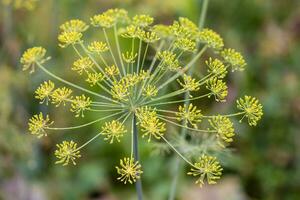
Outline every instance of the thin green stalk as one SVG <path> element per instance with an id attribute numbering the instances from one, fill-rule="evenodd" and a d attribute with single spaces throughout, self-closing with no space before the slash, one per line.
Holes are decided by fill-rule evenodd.
<path id="1" fill-rule="evenodd" d="M 133 130 L 132 128 L 133 134 L 133 155 L 135 162 L 139 161 L 138 144 L 138 134 L 136 116 L 134 113 L 132 123 Z M 142 200 L 143 198 L 142 184 L 141 179 L 137 179 L 136 183 L 135 183 L 138 199 L 138 200 Z"/>
<path id="2" fill-rule="evenodd" d="M 124 65 L 121 55 L 121 50 L 118 37 L 117 34 L 117 27 L 115 24 L 114 29 L 114 35 L 117 47 L 119 57 L 123 72 L 123 73 L 125 77 L 125 73 L 126 74 Z"/>
<path id="3" fill-rule="evenodd" d="M 92 91 L 86 89 L 70 82 L 65 80 L 64 79 L 57 76 L 51 72 L 47 70 L 44 66 L 39 63 L 36 64 L 40 67 L 38 68 L 40 68 L 46 73 L 50 76 L 70 86 L 85 92 L 101 98 L 109 101 L 112 102 L 119 104 L 120 104 L 120 103 L 110 98 L 99 94 Z"/>

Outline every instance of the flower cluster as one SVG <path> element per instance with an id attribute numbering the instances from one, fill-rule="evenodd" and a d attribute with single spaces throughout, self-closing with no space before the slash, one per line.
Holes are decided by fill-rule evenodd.
<path id="1" fill-rule="evenodd" d="M 76 164 L 75 160 L 81 157 L 80 152 L 84 147 L 97 138 L 101 137 L 110 143 L 127 141 L 124 137 L 131 137 L 131 156 L 125 155 L 120 161 L 120 166 L 116 168 L 119 175 L 118 181 L 132 184 L 140 179 L 143 172 L 140 162 L 136 159 L 138 139 L 139 134 L 150 143 L 160 144 L 155 147 L 166 145 L 176 153 L 193 168 L 188 174 L 199 177 L 196 182 L 201 186 L 206 183 L 213 184 L 220 178 L 222 169 L 216 157 L 202 155 L 204 148 L 193 152 L 194 157 L 189 154 L 193 148 L 184 148 L 186 144 L 196 146 L 198 150 L 201 146 L 198 141 L 205 141 L 209 138 L 210 143 L 205 145 L 205 152 L 211 152 L 216 155 L 231 143 L 235 134 L 234 125 L 231 118 L 237 116 L 248 119 L 249 126 L 255 126 L 262 117 L 262 106 L 256 98 L 248 96 L 237 100 L 237 108 L 240 112 L 225 114 L 208 114 L 208 110 L 200 100 L 207 97 L 217 103 L 224 103 L 229 92 L 225 78 L 230 67 L 234 71 L 241 71 L 245 69 L 246 64 L 242 55 L 234 49 L 226 48 L 220 35 L 209 29 L 200 29 L 190 20 L 186 18 L 180 18 L 169 25 L 155 24 L 154 18 L 148 15 L 137 15 L 130 17 L 124 9 L 111 9 L 91 17 L 90 24 L 78 19 L 74 19 L 66 22 L 60 26 L 61 32 L 58 37 L 60 47 L 73 49 L 77 59 L 71 64 L 71 69 L 82 81 L 78 83 L 71 82 L 50 72 L 46 66 L 46 50 L 41 47 L 34 47 L 25 51 L 21 58 L 23 69 L 32 72 L 37 68 L 49 75 L 52 79 L 44 82 L 36 89 L 35 96 L 40 102 L 64 109 L 69 109 L 75 117 L 83 117 L 92 113 L 100 113 L 100 117 L 81 125 L 70 127 L 58 128 L 54 126 L 48 115 L 39 114 L 32 117 L 29 121 L 29 129 L 30 133 L 39 137 L 46 136 L 48 132 L 77 129 L 94 124 L 100 125 L 99 132 L 86 142 L 80 145 L 73 141 L 65 141 L 57 145 L 57 149 L 54 154 L 59 161 L 55 162 L 65 165 Z M 203 56 L 208 50 L 213 51 L 208 55 L 216 55 L 204 60 L 207 74 L 195 76 L 190 70 Z M 103 34 L 103 39 L 92 40 L 87 44 L 84 39 L 85 32 L 92 29 Z M 177 143 L 169 136 L 168 132 L 175 134 L 177 139 L 182 138 Z M 125 48 L 120 41 L 127 40 L 127 44 L 131 44 L 131 48 Z M 199 160 L 193 164 L 190 160 L 200 156 Z M 56 81 L 62 83 L 63 87 L 56 88 Z M 191 140 L 186 140 L 186 134 L 190 134 Z M 131 126 L 127 125 L 130 120 Z"/>

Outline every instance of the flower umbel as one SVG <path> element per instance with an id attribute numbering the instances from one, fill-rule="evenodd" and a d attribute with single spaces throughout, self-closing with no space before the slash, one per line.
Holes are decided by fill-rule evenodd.
<path id="1" fill-rule="evenodd" d="M 247 96 L 247 95 L 243 97 L 245 98 L 239 98 L 241 99 L 237 100 L 237 108 L 245 112 L 244 116 L 240 121 L 245 117 L 248 118 L 248 122 L 250 126 L 256 126 L 258 121 L 260 120 L 263 114 L 262 107 L 262 106 L 259 102 L 255 97 Z"/>
<path id="2" fill-rule="evenodd" d="M 131 184 L 135 183 L 137 179 L 140 179 L 140 176 L 143 172 L 141 168 L 141 166 L 138 161 L 134 161 L 134 159 L 132 158 L 127 158 L 129 157 L 120 160 L 120 167 L 116 167 L 117 171 L 117 173 L 121 176 L 117 178 L 117 179 L 125 184 L 128 182 Z"/>
<path id="3" fill-rule="evenodd" d="M 30 133 L 37 136 L 39 138 L 47 135 L 46 129 L 48 129 L 51 124 L 52 126 L 53 122 L 54 121 L 50 121 L 50 119 L 48 115 L 44 118 L 44 116 L 41 112 L 39 115 L 35 115 L 30 119 L 28 124 Z"/>
<path id="4" fill-rule="evenodd" d="M 58 161 L 54 162 L 57 164 L 61 164 L 64 166 L 68 165 L 70 161 L 73 165 L 76 165 L 75 159 L 76 161 L 76 159 L 81 157 L 80 152 L 77 148 L 77 143 L 76 143 L 72 141 L 64 141 L 60 144 L 57 144 L 57 150 L 55 150 L 55 153 L 54 153 L 58 160 Z"/>
<path id="5" fill-rule="evenodd" d="M 57 149 L 54 154 L 58 159 L 57 163 L 65 165 L 71 163 L 75 165 L 75 160 L 81 156 L 79 151 L 101 136 L 109 143 L 125 143 L 124 146 L 130 146 L 130 155 L 121 160 L 117 172 L 121 176 L 117 179 L 124 183 L 131 183 L 138 182 L 142 173 L 141 166 L 138 160 L 138 148 L 139 138 L 144 138 L 149 142 L 157 143 L 156 147 L 173 151 L 181 157 L 192 169 L 189 175 L 200 176 L 196 182 L 201 186 L 206 182 L 213 184 L 220 178 L 222 169 L 216 158 L 201 153 L 210 152 L 216 155 L 233 141 L 233 137 L 235 133 L 231 117 L 242 116 L 248 118 L 248 123 L 252 126 L 256 125 L 262 114 L 262 107 L 256 98 L 246 96 L 237 101 L 237 106 L 242 112 L 209 115 L 208 101 L 210 96 L 214 96 L 214 103 L 224 102 L 228 92 L 225 77 L 229 69 L 242 71 L 245 67 L 246 63 L 242 55 L 235 50 L 224 48 L 223 40 L 219 34 L 209 29 L 203 29 L 187 18 L 181 17 L 170 25 L 157 24 L 153 26 L 154 18 L 148 15 L 137 15 L 130 17 L 125 9 L 111 9 L 90 17 L 90 25 L 82 20 L 76 19 L 69 20 L 60 26 L 61 33 L 58 35 L 59 47 L 69 47 L 76 57 L 71 69 L 80 75 L 70 81 L 59 75 L 54 74 L 45 63 L 46 50 L 41 47 L 33 47 L 25 51 L 21 58 L 23 69 L 33 72 L 36 67 L 51 77 L 51 81 L 44 81 L 36 91 L 36 97 L 42 102 L 51 102 L 53 108 L 57 107 L 62 104 L 70 107 L 70 111 L 77 117 L 89 116 L 79 121 L 87 121 L 82 124 L 65 127 L 54 127 L 48 116 L 41 113 L 32 117 L 28 123 L 31 134 L 41 137 L 47 135 L 46 131 L 72 131 L 98 123 L 102 130 L 79 146 L 74 141 L 65 141 L 57 145 Z M 201 156 L 199 161 L 194 164 L 189 160 L 195 158 Z M 203 63 L 207 66 L 207 70 L 199 70 Z M 202 61 L 203 55 L 210 56 L 206 62 Z M 96 31 L 91 34 L 85 34 L 89 31 Z M 102 36 L 95 40 L 94 36 Z M 130 129 L 132 134 L 126 134 Z M 191 69 L 198 66 L 197 70 Z M 206 84 L 206 89 L 201 86 Z M 208 100 L 202 103 L 202 99 Z M 59 84 L 59 88 L 54 87 Z"/>
<path id="6" fill-rule="evenodd" d="M 216 158 L 216 157 L 209 156 L 205 155 L 202 155 L 199 159 L 199 161 L 194 164 L 194 166 L 188 174 L 188 175 L 197 176 L 198 178 L 195 183 L 199 185 L 201 187 L 205 184 L 205 180 L 206 180 L 208 184 L 216 184 L 216 181 L 220 178 L 222 174 L 222 170 L 223 170 Z"/>

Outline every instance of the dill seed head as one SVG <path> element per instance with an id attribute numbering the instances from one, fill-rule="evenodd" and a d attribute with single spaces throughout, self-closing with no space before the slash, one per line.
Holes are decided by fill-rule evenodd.
<path id="1" fill-rule="evenodd" d="M 117 169 L 117 173 L 121 176 L 116 179 L 126 184 L 128 183 L 132 184 L 135 183 L 137 179 L 140 179 L 140 176 L 143 172 L 141 168 L 141 166 L 137 160 L 136 162 L 133 158 L 129 158 L 127 157 L 120 160 L 120 167 L 117 166 L 116 169 Z"/>
<path id="2" fill-rule="evenodd" d="M 56 144 L 57 148 L 54 153 L 58 160 L 58 161 L 55 162 L 55 164 L 61 164 L 64 166 L 68 165 L 70 162 L 74 165 L 76 165 L 75 159 L 76 161 L 76 159 L 81 157 L 80 152 L 77 147 L 77 143 L 76 143 L 72 141 L 64 141 L 60 144 Z"/>
<path id="3" fill-rule="evenodd" d="M 195 183 L 201 187 L 205 184 L 205 182 L 206 180 L 208 184 L 216 184 L 216 181 L 221 178 L 222 172 L 222 168 L 217 160 L 217 158 L 215 157 L 204 155 L 202 155 L 199 159 L 199 161 L 195 163 L 194 162 L 194 166 L 188 174 L 188 175 L 197 176 L 198 178 Z"/>

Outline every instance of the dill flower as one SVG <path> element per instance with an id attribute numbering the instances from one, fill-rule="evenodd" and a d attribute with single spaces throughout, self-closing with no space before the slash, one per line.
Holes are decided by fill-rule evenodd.
<path id="1" fill-rule="evenodd" d="M 71 94 L 72 94 L 72 90 L 68 88 L 64 87 L 60 88 L 55 89 L 51 95 L 53 105 L 54 104 L 56 104 L 56 108 L 57 107 L 61 105 L 61 102 L 64 106 L 66 105 L 66 101 L 70 101 L 72 99 Z"/>
<path id="2" fill-rule="evenodd" d="M 59 46 L 63 48 L 64 48 L 72 44 L 75 44 L 81 41 L 82 35 L 82 33 L 73 31 L 71 32 L 62 32 L 58 37 L 59 42 L 60 42 Z"/>
<path id="3" fill-rule="evenodd" d="M 141 168 L 141 166 L 138 161 L 136 161 L 132 158 L 127 158 L 120 159 L 120 167 L 116 167 L 117 171 L 117 173 L 121 176 L 116 179 L 126 184 L 128 182 L 131 184 L 135 183 L 137 179 L 140 179 L 140 176 L 143 172 Z"/>
<path id="4" fill-rule="evenodd" d="M 245 98 L 241 98 L 237 100 L 237 108 L 243 111 L 244 113 L 244 117 L 240 121 L 245 117 L 248 118 L 248 122 L 250 126 L 256 126 L 258 121 L 260 120 L 263 114 L 262 107 L 262 106 L 259 102 L 255 97 L 247 96 L 247 95 L 243 97 Z"/>
<path id="5" fill-rule="evenodd" d="M 227 73 L 226 67 L 224 65 L 219 59 L 214 59 L 214 60 L 210 57 L 206 62 L 205 60 L 206 66 L 207 64 L 208 69 L 207 71 L 211 74 L 221 79 L 225 77 Z"/>
<path id="6" fill-rule="evenodd" d="M 46 53 L 46 50 L 42 47 L 34 47 L 26 50 L 23 54 L 20 60 L 20 62 L 23 66 L 23 71 L 30 69 L 30 73 L 33 73 L 35 70 L 35 65 L 38 63 L 43 64 L 47 59 L 44 58 Z"/>
<path id="7" fill-rule="evenodd" d="M 234 131 L 233 124 L 228 117 L 224 117 L 224 116 L 219 115 L 217 116 L 213 116 L 209 121 L 210 124 L 213 129 L 216 130 L 217 133 L 218 143 L 221 147 L 225 148 L 227 144 L 231 143 L 233 141 Z"/>
<path id="8" fill-rule="evenodd" d="M 119 75 L 120 72 L 118 68 L 114 65 L 107 67 L 105 69 L 106 74 L 109 76 L 113 77 L 114 76 Z"/>
<path id="9" fill-rule="evenodd" d="M 52 94 L 53 91 L 55 87 L 55 85 L 52 81 L 48 80 L 50 81 L 45 81 L 39 86 L 35 92 L 36 95 L 35 98 L 41 100 L 41 104 L 45 102 L 46 101 L 47 106 L 48 104 L 49 98 Z"/>
<path id="10" fill-rule="evenodd" d="M 233 49 L 229 48 L 228 49 L 224 49 L 221 51 L 221 55 L 227 64 L 228 63 L 232 67 L 232 71 L 237 71 L 235 70 L 242 71 L 245 69 L 246 63 L 243 57 L 240 53 Z"/>
<path id="11" fill-rule="evenodd" d="M 58 159 L 57 163 L 65 165 L 71 163 L 75 165 L 75 160 L 81 156 L 79 151 L 101 136 L 110 143 L 131 141 L 131 154 L 120 161 L 120 166 L 116 168 L 121 182 L 128 183 L 138 182 L 142 173 L 141 166 L 138 160 L 138 151 L 139 137 L 145 138 L 149 143 L 157 143 L 165 149 L 172 150 L 182 158 L 192 169 L 189 175 L 198 176 L 196 183 L 201 186 L 206 182 L 213 185 L 220 178 L 222 169 L 215 157 L 204 155 L 194 164 L 189 160 L 202 154 L 204 143 L 206 152 L 218 153 L 221 148 L 215 148 L 216 143 L 225 148 L 233 140 L 234 128 L 230 118 L 238 116 L 247 117 L 250 125 L 255 125 L 262 115 L 262 105 L 254 98 L 246 96 L 237 101 L 237 106 L 242 112 L 210 115 L 200 110 L 210 110 L 201 107 L 201 99 L 208 99 L 213 95 L 218 102 L 224 102 L 228 92 L 224 78 L 230 65 L 233 71 L 244 69 L 245 63 L 242 56 L 234 50 L 224 48 L 223 40 L 214 30 L 198 28 L 191 20 L 181 17 L 170 25 L 157 24 L 153 26 L 154 18 L 148 15 L 137 15 L 129 17 L 126 10 L 120 9 L 111 9 L 90 18 L 90 23 L 95 29 L 88 29 L 89 25 L 80 20 L 69 20 L 60 26 L 61 32 L 58 37 L 59 46 L 73 48 L 76 60 L 70 69 L 81 75 L 71 82 L 51 72 L 44 62 L 49 58 L 45 58 L 46 50 L 41 47 L 34 47 L 25 51 L 21 58 L 23 69 L 33 72 L 36 67 L 51 77 L 51 80 L 59 82 L 64 86 L 55 89 L 54 82 L 46 81 L 36 90 L 36 97 L 42 101 L 51 101 L 56 107 L 70 103 L 70 112 L 74 113 L 75 117 L 90 115 L 85 119 L 96 118 L 83 124 L 67 127 L 53 127 L 48 115 L 39 114 L 32 117 L 28 123 L 31 134 L 41 137 L 47 135 L 46 131 L 76 130 L 97 123 L 101 123 L 99 132 L 79 146 L 73 141 L 65 141 L 57 145 L 58 149 L 54 153 Z M 211 57 L 205 62 L 207 69 L 204 74 L 196 78 L 192 68 L 202 59 L 208 48 L 212 48 Z M 97 31 L 97 34 L 90 34 L 86 36 L 103 35 L 102 41 L 89 38 L 90 43 L 84 40 L 83 35 L 87 31 Z M 82 86 L 76 84 L 78 78 L 89 83 Z M 123 39 L 131 46 L 126 49 L 123 45 Z M 77 96 L 72 96 L 73 91 L 82 93 Z M 205 83 L 208 90 L 200 88 Z M 130 136 L 132 140 L 120 140 Z M 178 110 L 174 109 L 174 104 L 179 105 Z M 170 138 L 170 132 L 174 133 L 174 138 Z M 132 126 L 127 126 L 130 119 Z M 207 135 L 215 136 L 208 139 Z M 132 134 L 126 134 L 129 129 Z M 217 58 L 220 54 L 222 61 Z M 192 97 L 189 92 L 194 92 Z M 175 85 L 177 79 L 179 85 Z"/>
<path id="12" fill-rule="evenodd" d="M 205 184 L 205 180 L 206 180 L 208 184 L 216 184 L 216 181 L 220 178 L 222 174 L 222 170 L 223 170 L 216 158 L 216 157 L 209 156 L 205 155 L 202 155 L 199 159 L 199 161 L 194 164 L 194 166 L 188 174 L 188 175 L 197 176 L 198 178 L 195 183 L 199 185 L 201 187 Z"/>
<path id="13" fill-rule="evenodd" d="M 182 86 L 185 91 L 198 91 L 200 89 L 200 85 L 199 81 L 195 81 L 197 80 L 195 79 L 191 76 L 184 74 L 183 78 L 183 82 L 182 83 L 179 79 L 177 80 L 180 85 Z"/>
<path id="14" fill-rule="evenodd" d="M 158 91 L 156 87 L 157 86 L 151 85 L 147 85 L 143 90 L 143 95 L 149 98 L 151 97 L 155 97 L 157 95 Z"/>
<path id="15" fill-rule="evenodd" d="M 60 29 L 64 32 L 83 32 L 87 30 L 89 26 L 84 22 L 81 20 L 76 19 L 72 19 L 72 20 L 66 22 L 60 26 Z"/>
<path id="16" fill-rule="evenodd" d="M 109 140 L 110 143 L 113 143 L 115 139 L 116 140 L 119 142 L 120 142 L 120 138 L 124 136 L 124 133 L 128 132 L 127 131 L 122 123 L 118 121 L 114 120 L 113 121 L 105 123 L 106 124 L 102 127 L 102 131 L 101 134 L 105 136 L 104 140 Z"/>
<path id="17" fill-rule="evenodd" d="M 60 144 L 57 144 L 57 150 L 55 150 L 55 153 L 54 153 L 58 160 L 58 161 L 55 162 L 55 164 L 61 164 L 64 166 L 68 165 L 70 161 L 74 165 L 76 165 L 75 159 L 76 161 L 76 159 L 81 157 L 80 152 L 77 148 L 77 143 L 76 143 L 72 141 L 64 141 Z"/>
<path id="18" fill-rule="evenodd" d="M 176 41 L 174 45 L 179 49 L 183 51 L 187 51 L 194 52 L 196 49 L 196 42 L 187 38 L 180 38 L 177 40 Z"/>
<path id="19" fill-rule="evenodd" d="M 133 64 L 131 63 L 135 63 L 135 60 L 137 56 L 137 53 L 133 54 L 135 53 L 126 51 L 126 53 L 122 53 L 122 57 L 125 62 L 129 64 L 129 63 Z"/>
<path id="20" fill-rule="evenodd" d="M 154 20 L 154 18 L 148 15 L 137 15 L 133 17 L 133 19 L 132 24 L 138 27 L 146 27 L 152 24 Z"/>
<path id="21" fill-rule="evenodd" d="M 177 55 L 175 53 L 168 51 L 161 51 L 163 52 L 158 52 L 158 60 L 159 58 L 162 62 L 161 65 L 162 67 L 170 70 L 171 71 L 175 71 L 179 69 L 180 67 L 179 62 L 177 58 Z"/>
<path id="22" fill-rule="evenodd" d="M 206 88 L 211 91 L 211 95 L 207 96 L 210 97 L 212 95 L 214 96 L 216 101 L 220 101 L 222 102 L 226 101 L 225 98 L 227 97 L 228 93 L 227 88 L 228 90 L 226 83 L 219 79 L 216 78 L 216 77 L 209 80 L 208 80 Z"/>
<path id="23" fill-rule="evenodd" d="M 53 122 L 54 121 L 50 121 L 50 119 L 48 115 L 47 114 L 45 118 L 42 113 L 37 114 L 35 115 L 30 119 L 28 124 L 30 133 L 37 136 L 39 138 L 47 135 L 46 129 L 48 129 L 51 124 L 52 126 Z"/>
<path id="24" fill-rule="evenodd" d="M 76 99 L 72 100 L 71 108 L 70 110 L 76 114 L 75 117 L 79 117 L 81 114 L 81 117 L 84 117 L 84 111 L 88 109 L 89 109 L 89 107 L 92 101 L 91 102 L 90 97 L 86 97 L 84 94 L 80 96 L 75 96 L 75 98 Z"/>
<path id="25" fill-rule="evenodd" d="M 89 44 L 91 45 L 88 45 L 88 50 L 95 53 L 101 53 L 105 52 L 109 50 L 109 48 L 106 43 L 102 42 L 95 41 Z"/>
<path id="26" fill-rule="evenodd" d="M 166 130 L 165 125 L 165 123 L 160 121 L 157 116 L 155 111 L 150 111 L 146 109 L 147 110 L 139 110 L 142 111 L 139 115 L 140 120 L 139 124 L 143 133 L 142 137 L 148 137 L 148 142 L 150 142 L 152 138 L 153 137 L 159 140 Z"/>
<path id="27" fill-rule="evenodd" d="M 81 58 L 77 60 L 73 63 L 73 65 L 71 69 L 77 72 L 78 72 L 78 74 L 82 75 L 83 72 L 89 72 L 89 70 L 93 67 L 94 63 L 92 62 L 90 58 L 86 57 L 82 57 L 84 58 Z"/>
<path id="28" fill-rule="evenodd" d="M 184 121 L 186 126 L 189 124 L 191 124 L 193 127 L 198 128 L 197 123 L 200 123 L 203 115 L 201 114 L 201 110 L 197 109 L 197 106 L 194 106 L 192 103 L 188 105 L 186 104 L 185 104 L 182 106 L 180 105 L 176 114 L 178 122 L 179 121 Z"/>
<path id="29" fill-rule="evenodd" d="M 85 80 L 89 83 L 90 83 L 91 86 L 94 86 L 98 83 L 104 79 L 104 78 L 103 74 L 99 73 L 88 73 L 88 78 Z"/>
<path id="30" fill-rule="evenodd" d="M 214 30 L 208 29 L 203 29 L 199 34 L 199 41 L 207 45 L 208 47 L 213 49 L 217 51 L 220 51 L 224 46 L 223 40 L 220 35 L 213 31 Z"/>

